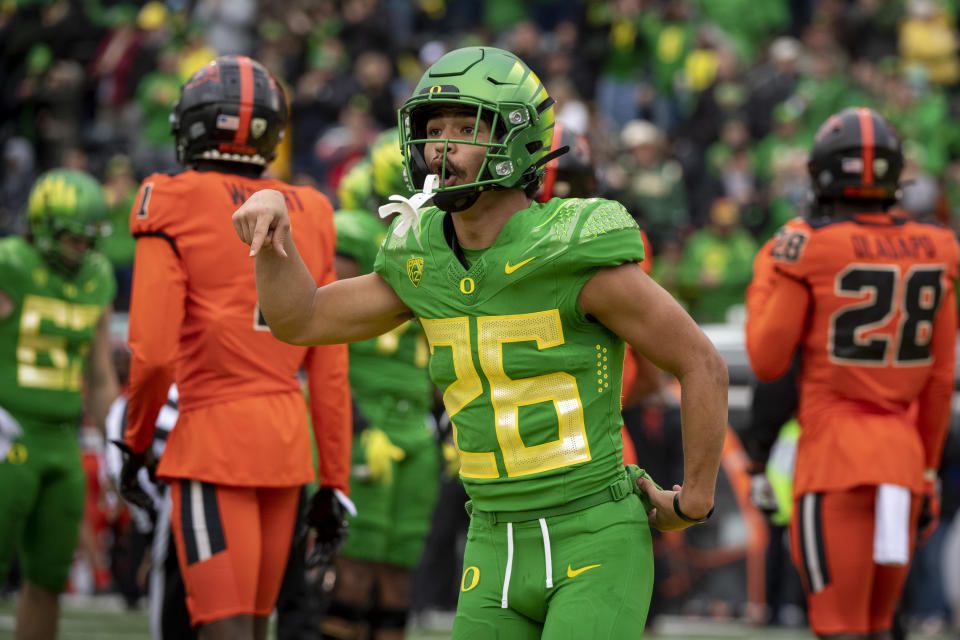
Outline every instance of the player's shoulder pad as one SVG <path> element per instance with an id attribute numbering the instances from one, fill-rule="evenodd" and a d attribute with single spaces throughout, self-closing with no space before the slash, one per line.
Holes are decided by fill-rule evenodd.
<path id="1" fill-rule="evenodd" d="M 17 236 L 0 237 L 0 271 L 3 275 L 0 279 L 0 290 L 4 289 L 3 282 L 7 281 L 8 287 L 20 286 L 14 283 L 20 283 L 30 278 L 30 273 L 39 261 L 39 254 L 23 237 Z"/>
<path id="2" fill-rule="evenodd" d="M 532 231 L 540 231 L 550 234 L 557 240 L 566 244 L 575 244 L 588 241 L 612 232 L 625 229 L 639 229 L 636 222 L 619 202 L 598 198 L 572 198 L 562 199 L 558 198 L 551 200 L 543 206 L 542 212 L 539 218 L 531 219 Z"/>
<path id="3" fill-rule="evenodd" d="M 9 236 L 5 237 L 0 237 L 0 264 L 13 269 L 26 267 L 26 259 L 27 243 L 21 236 Z"/>
<path id="4" fill-rule="evenodd" d="M 811 239 L 817 234 L 817 229 L 811 226 L 807 219 L 800 217 L 795 217 L 785 223 L 765 245 L 761 250 L 769 252 L 769 256 L 776 268 L 794 276 L 802 276 L 803 266 L 813 251 Z"/>
<path id="5" fill-rule="evenodd" d="M 615 263 L 643 259 L 644 246 L 641 232 L 635 220 L 619 202 L 598 198 L 554 199 L 545 204 L 539 216 L 530 216 L 526 236 L 527 242 L 535 248 L 537 254 L 544 256 L 543 264 L 551 259 L 593 263 L 597 261 Z"/>
<path id="6" fill-rule="evenodd" d="M 634 232 L 641 237 L 638 224 L 622 204 L 616 201 L 596 198 L 583 200 L 585 205 L 580 215 L 578 242 L 587 242 L 608 234 L 620 231 Z"/>
<path id="7" fill-rule="evenodd" d="M 801 216 L 796 216 L 784 222 L 783 227 L 789 228 L 802 229 L 812 229 L 813 227 L 811 224 L 810 220 Z"/>
<path id="8" fill-rule="evenodd" d="M 949 266 L 948 277 L 956 280 L 960 275 L 960 244 L 953 230 L 938 223 L 914 222 L 911 223 L 929 235 L 933 244 L 932 251 Z"/>
<path id="9" fill-rule="evenodd" d="M 175 174 L 155 173 L 148 176 L 142 181 L 130 213 L 130 228 L 133 235 L 160 231 L 185 214 L 182 205 L 183 199 L 196 184 L 197 175 L 194 171 Z"/>

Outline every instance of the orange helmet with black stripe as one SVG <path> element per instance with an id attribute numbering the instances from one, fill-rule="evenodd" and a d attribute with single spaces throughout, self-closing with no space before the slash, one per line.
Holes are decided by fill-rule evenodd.
<path id="1" fill-rule="evenodd" d="M 171 113 L 172 131 L 175 137 L 178 163 L 186 167 L 191 167 L 201 160 L 241 163 L 265 166 L 276 157 L 276 147 L 282 138 L 288 115 L 286 100 L 282 89 L 276 80 L 262 64 L 246 56 L 230 55 L 220 57 L 201 68 L 182 86 L 180 96 Z"/>

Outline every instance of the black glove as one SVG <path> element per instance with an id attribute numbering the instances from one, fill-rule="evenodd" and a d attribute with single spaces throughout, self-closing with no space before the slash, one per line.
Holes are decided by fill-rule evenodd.
<path id="1" fill-rule="evenodd" d="M 934 475 L 925 477 L 925 486 L 921 511 L 918 523 L 918 531 L 917 543 L 920 547 L 927 542 L 940 523 L 941 507 L 941 488 L 939 479 Z"/>
<path id="2" fill-rule="evenodd" d="M 347 540 L 348 530 L 345 509 L 337 497 L 333 488 L 329 487 L 320 487 L 312 496 L 306 516 L 306 524 L 316 530 L 316 537 L 313 548 L 307 557 L 306 564 L 308 568 L 329 564 Z"/>
<path id="3" fill-rule="evenodd" d="M 121 450 L 123 455 L 123 463 L 120 474 L 120 486 L 118 487 L 120 494 L 128 503 L 152 513 L 154 509 L 154 502 L 142 487 L 139 481 L 139 469 L 146 467 L 151 479 L 155 481 L 155 463 L 149 449 L 142 453 L 134 453 L 123 441 L 117 440 L 110 441 Z"/>

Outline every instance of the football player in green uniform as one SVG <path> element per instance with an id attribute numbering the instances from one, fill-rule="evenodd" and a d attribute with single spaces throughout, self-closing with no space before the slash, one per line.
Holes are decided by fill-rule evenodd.
<path id="1" fill-rule="evenodd" d="M 403 638 L 409 608 L 411 572 L 421 557 L 439 487 L 439 459 L 435 438 L 428 424 L 433 403 L 433 389 L 426 368 L 430 356 L 425 336 L 417 320 L 410 320 L 376 338 L 351 344 L 349 371 L 355 422 L 366 422 L 353 441 L 350 495 L 357 506 L 357 516 L 349 517 L 350 537 L 336 560 L 337 581 L 324 626 L 332 635 L 347 628 L 356 637 L 365 637 L 364 627 L 371 628 L 378 639 Z M 374 211 L 342 209 L 335 214 L 337 237 L 336 271 L 339 279 L 372 273 L 378 250 L 388 230 Z M 365 162 L 358 163 L 347 176 L 367 172 L 366 180 L 355 179 L 350 183 L 367 182 L 376 204 L 385 203 L 391 194 L 411 195 L 403 179 L 403 162 L 396 128 L 378 135 Z"/>
<path id="2" fill-rule="evenodd" d="M 238 235 L 251 246 L 261 308 L 273 333 L 285 341 L 306 344 L 370 339 L 416 316 L 424 328 L 431 349 L 430 376 L 444 392 L 445 406 L 452 420 L 471 517 L 453 638 L 622 638 L 642 635 L 654 579 L 649 524 L 661 530 L 682 529 L 710 515 L 726 423 L 727 375 L 724 361 L 699 328 L 670 295 L 643 273 L 641 234 L 621 204 L 600 199 L 555 199 L 543 204 L 532 202 L 545 163 L 552 157 L 553 102 L 536 76 L 512 53 L 488 47 L 470 47 L 449 52 L 429 68 L 398 114 L 407 179 L 423 192 L 390 207 L 401 210 L 378 254 L 374 273 L 316 288 L 297 252 L 281 193 L 258 191 L 233 216 Z M 664 491 L 643 475 L 635 484 L 652 505 L 647 513 L 622 463 L 620 392 L 624 341 L 681 382 L 684 456 L 684 481 Z M 421 211 L 417 207 L 429 197 L 435 206 Z"/>
<path id="3" fill-rule="evenodd" d="M 52 170 L 42 175 L 33 186 L 28 203 L 28 236 L 0 238 L 0 468 L 0 582 L 5 578 L 14 554 L 18 551 L 24 583 L 20 597 L 17 626 L 17 638 L 55 638 L 60 594 L 65 587 L 84 509 L 86 483 L 79 453 L 78 430 L 84 408 L 101 430 L 110 404 L 119 391 L 109 341 L 110 311 L 116 288 L 110 261 L 93 250 L 96 239 L 107 231 L 108 208 L 100 184 L 88 174 L 70 170 Z"/>
<path id="4" fill-rule="evenodd" d="M 354 211 L 371 211 L 381 204 L 375 196 L 372 181 L 373 169 L 369 155 L 361 159 L 352 165 L 339 181 L 337 188 L 337 197 L 339 210 Z"/>

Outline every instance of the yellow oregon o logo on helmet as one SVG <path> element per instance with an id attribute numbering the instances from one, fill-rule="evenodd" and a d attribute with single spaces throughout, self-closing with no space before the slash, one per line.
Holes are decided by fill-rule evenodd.
<path id="1" fill-rule="evenodd" d="M 475 284 L 471 277 L 464 277 L 460 283 L 460 291 L 465 294 L 472 294 L 475 289 Z"/>
<path id="2" fill-rule="evenodd" d="M 440 85 L 434 85 L 430 87 L 429 93 L 432 94 L 440 92 L 442 92 L 442 86 Z"/>
<path id="3" fill-rule="evenodd" d="M 475 566 L 470 566 L 465 569 L 463 575 L 461 583 L 461 591 L 466 592 L 471 590 L 476 587 L 479 581 L 479 569 Z M 472 571 L 472 577 L 469 586 L 467 586 L 467 577 Z"/>

